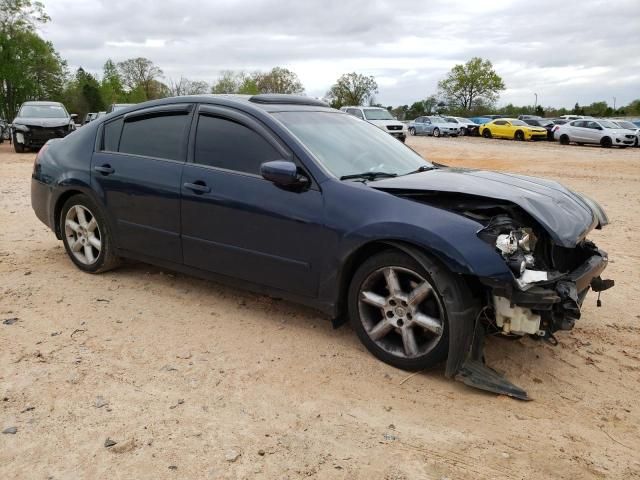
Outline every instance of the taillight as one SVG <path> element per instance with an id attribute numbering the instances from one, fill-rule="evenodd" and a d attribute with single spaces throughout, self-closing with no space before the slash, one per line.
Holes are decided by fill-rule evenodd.
<path id="1" fill-rule="evenodd" d="M 47 141 L 40 149 L 35 158 L 34 163 L 33 172 L 35 173 L 40 160 L 42 156 L 48 147 L 49 145 L 49 141 Z"/>

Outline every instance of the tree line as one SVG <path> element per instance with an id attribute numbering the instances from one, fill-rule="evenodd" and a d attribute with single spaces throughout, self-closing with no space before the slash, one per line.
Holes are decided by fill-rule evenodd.
<path id="1" fill-rule="evenodd" d="M 50 100 L 63 102 L 68 110 L 83 118 L 86 113 L 104 111 L 113 103 L 136 103 L 164 97 L 210 93 L 245 94 L 273 93 L 304 94 L 305 88 L 296 73 L 279 65 L 266 71 L 223 71 L 213 83 L 181 77 L 177 79 L 165 78 L 163 70 L 147 58 L 139 57 L 118 62 L 108 59 L 104 64 L 102 74 L 98 76 L 86 71 L 81 67 L 71 74 L 66 62 L 56 51 L 51 43 L 41 38 L 36 31 L 36 26 L 50 21 L 41 2 L 32 0 L 0 0 L 0 118 L 13 119 L 21 103 L 30 100 Z M 640 114 L 640 98 L 627 106 L 614 110 L 604 102 L 596 102 L 588 106 L 575 105 L 573 109 L 510 105 L 495 108 L 499 95 L 506 87 L 489 60 L 476 57 L 463 64 L 457 65 L 438 83 L 437 92 L 411 104 L 388 108 L 398 119 L 412 119 L 418 116 L 439 113 L 466 116 L 495 113 L 510 115 L 525 113 L 551 116 L 572 113 L 597 116 L 626 115 Z M 335 108 L 350 105 L 366 105 L 383 106 L 375 102 L 378 86 L 374 76 L 354 72 L 341 75 L 323 97 Z"/>

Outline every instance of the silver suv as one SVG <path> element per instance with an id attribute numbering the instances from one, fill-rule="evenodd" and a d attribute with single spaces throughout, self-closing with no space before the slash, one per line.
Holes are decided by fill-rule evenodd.
<path id="1" fill-rule="evenodd" d="M 390 114 L 388 110 L 380 107 L 346 106 L 339 109 L 342 111 L 367 121 L 377 126 L 399 140 L 404 143 L 407 135 L 407 129 L 406 125 L 396 119 Z"/>
<path id="2" fill-rule="evenodd" d="M 598 144 L 606 148 L 616 146 L 623 148 L 634 145 L 637 136 L 631 132 L 621 128 L 613 122 L 602 119 L 580 119 L 571 121 L 565 124 L 554 127 L 554 138 L 564 145 L 574 142 L 579 145 L 588 144 Z"/>

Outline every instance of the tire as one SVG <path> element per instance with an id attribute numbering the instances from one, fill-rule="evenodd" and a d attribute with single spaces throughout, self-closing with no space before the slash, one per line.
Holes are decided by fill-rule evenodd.
<path id="1" fill-rule="evenodd" d="M 447 309 L 466 307 L 470 297 L 465 286 L 441 265 L 427 258 L 427 270 L 405 253 L 395 250 L 387 250 L 368 259 L 358 268 L 351 281 L 348 294 L 348 309 L 350 322 L 364 346 L 376 357 L 387 364 L 406 370 L 420 370 L 433 366 L 447 357 L 449 331 Z M 390 282 L 400 287 L 395 296 L 391 294 Z M 417 303 L 411 307 L 411 292 L 416 293 Z M 387 277 L 389 269 L 394 272 L 395 282 Z"/>
<path id="2" fill-rule="evenodd" d="M 14 133 L 13 138 L 14 151 L 17 153 L 24 153 L 26 149 L 24 145 L 16 141 L 16 136 Z"/>
<path id="3" fill-rule="evenodd" d="M 65 202 L 61 210 L 59 222 L 60 230 L 66 251 L 73 263 L 81 270 L 88 273 L 100 273 L 115 268 L 121 262 L 116 254 L 112 236 L 108 224 L 101 208 L 86 195 L 80 194 L 71 197 Z M 67 219 L 74 223 L 75 228 L 71 223 L 67 224 Z M 79 212 L 83 212 L 84 220 Z M 96 239 L 100 246 L 97 247 Z M 73 250 L 77 245 L 77 250 Z"/>
<path id="4" fill-rule="evenodd" d="M 408 129 L 408 131 L 411 136 L 415 136 L 416 135 L 416 131 L 415 128 L 412 127 Z"/>
<path id="5" fill-rule="evenodd" d="M 569 135 L 563 134 L 559 139 L 560 144 L 565 145 L 569 145 L 570 141 L 570 140 L 568 136 Z"/>
<path id="6" fill-rule="evenodd" d="M 466 127 L 462 127 L 460 130 L 460 136 L 465 136 L 469 135 L 468 131 Z"/>
<path id="7" fill-rule="evenodd" d="M 406 137 L 399 137 L 398 140 L 402 143 L 404 144 L 406 141 Z"/>
<path id="8" fill-rule="evenodd" d="M 485 128 L 482 133 L 482 136 L 485 138 L 492 138 L 492 134 L 490 130 L 487 128 Z"/>
<path id="9" fill-rule="evenodd" d="M 610 137 L 603 137 L 600 142 L 600 145 L 604 148 L 611 148 L 613 143 Z"/>
<path id="10" fill-rule="evenodd" d="M 433 132 L 433 136 L 436 137 L 440 137 L 440 132 L 439 128 L 435 127 L 437 128 L 434 128 Z"/>
<path id="11" fill-rule="evenodd" d="M 523 131 L 519 130 L 515 132 L 514 139 L 518 141 L 523 141 L 525 140 L 525 136 Z"/>

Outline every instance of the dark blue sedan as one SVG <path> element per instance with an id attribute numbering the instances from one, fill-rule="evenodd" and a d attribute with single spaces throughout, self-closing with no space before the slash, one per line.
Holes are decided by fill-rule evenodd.
<path id="1" fill-rule="evenodd" d="M 526 393 L 482 364 L 482 337 L 487 333 L 555 340 L 554 332 L 572 328 L 588 290 L 603 291 L 614 283 L 599 276 L 607 264 L 607 255 L 586 238 L 591 230 L 607 225 L 607 217 L 597 203 L 554 182 L 529 177 L 450 168 L 428 162 L 380 129 L 310 98 L 285 95 L 204 96 L 167 98 L 122 109 L 90 123 L 63 139 L 49 141 L 36 158 L 32 180 L 32 204 L 36 214 L 61 239 L 72 262 L 84 272 L 97 273 L 116 267 L 122 258 L 135 259 L 307 304 L 331 316 L 336 326 L 348 320 L 366 347 L 381 360 L 403 369 L 420 370 L 446 359 L 446 375 L 481 388 L 526 399 Z"/>

